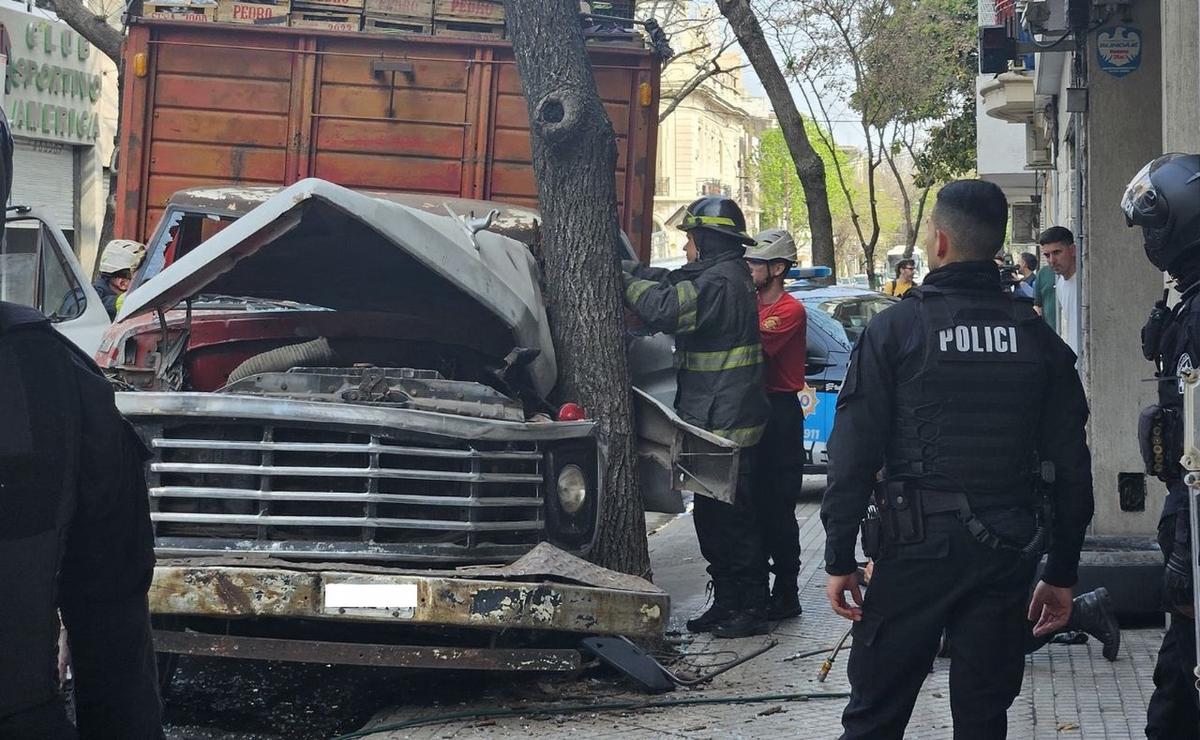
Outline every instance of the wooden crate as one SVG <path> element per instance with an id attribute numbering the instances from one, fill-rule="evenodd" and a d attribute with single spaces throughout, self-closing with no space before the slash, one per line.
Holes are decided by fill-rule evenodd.
<path id="1" fill-rule="evenodd" d="M 217 2 L 202 3 L 190 2 L 186 0 L 168 0 L 160 2 L 143 2 L 142 18 L 194 23 L 217 23 Z"/>
<path id="2" fill-rule="evenodd" d="M 361 15 L 363 8 L 364 0 L 293 0 L 293 5 L 319 12 L 356 12 Z"/>
<path id="3" fill-rule="evenodd" d="M 363 32 L 404 35 L 431 35 L 432 31 L 430 19 L 426 18 L 406 18 L 395 16 L 379 17 L 371 15 L 366 15 L 363 20 Z"/>
<path id="4" fill-rule="evenodd" d="M 433 0 L 364 0 L 364 13 L 375 17 L 388 16 L 394 16 L 409 19 L 421 19 L 428 23 L 433 16 Z"/>
<path id="5" fill-rule="evenodd" d="M 357 32 L 361 30 L 362 20 L 362 15 L 354 12 L 315 12 L 305 9 L 293 10 L 290 16 L 290 26 L 300 28 L 311 28 L 331 31 L 350 32 Z"/>
<path id="6" fill-rule="evenodd" d="M 472 22 L 444 19 L 435 17 L 433 23 L 433 35 L 442 37 L 481 40 L 500 40 L 504 38 L 504 23 L 499 23 L 472 21 Z"/>
<path id="7" fill-rule="evenodd" d="M 504 22 L 504 8 L 502 2 L 489 0 L 435 0 L 433 11 L 434 19 L 457 20 L 472 20 L 498 22 Z"/>
<path id="8" fill-rule="evenodd" d="M 218 22 L 251 25 L 287 26 L 291 7 L 291 0 L 281 0 L 265 2 L 256 2 L 249 0 L 219 0 L 217 14 Z"/>

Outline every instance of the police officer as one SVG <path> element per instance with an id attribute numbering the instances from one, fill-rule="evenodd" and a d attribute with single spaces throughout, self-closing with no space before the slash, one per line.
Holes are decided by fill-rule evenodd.
<path id="1" fill-rule="evenodd" d="M 763 387 L 763 350 L 760 340 L 754 287 L 743 255 L 746 245 L 752 244 L 741 209 L 729 197 L 709 196 L 689 204 L 680 227 L 687 233 L 687 265 L 672 271 L 624 262 L 627 307 L 648 327 L 674 336 L 677 373 L 676 411 L 683 420 L 731 440 L 742 448 L 733 506 L 699 494 L 695 499 L 693 516 L 702 555 L 707 559 L 713 587 L 713 607 L 686 625 L 692 632 L 710 632 L 720 637 L 737 637 L 766 632 L 768 577 L 764 551 L 756 522 L 750 483 L 754 467 L 753 447 L 762 435 L 770 411 Z"/>
<path id="2" fill-rule="evenodd" d="M 1188 496 L 1178 461 L 1182 455 L 1182 372 L 1195 368 L 1200 357 L 1200 213 L 1200 154 L 1166 154 L 1147 164 L 1130 182 L 1121 201 L 1128 225 L 1142 227 L 1146 256 L 1155 267 L 1172 275 L 1182 296 L 1175 308 L 1168 311 L 1165 298 L 1156 307 L 1142 332 L 1143 354 L 1157 365 L 1159 403 L 1143 411 L 1139 427 L 1139 439 L 1148 468 L 1169 486 L 1158 528 L 1158 542 L 1165 559 L 1164 592 L 1171 616 L 1170 625 L 1162 643 L 1154 675 L 1155 690 L 1148 705 L 1147 738 L 1184 740 L 1200 738 L 1200 710 L 1193 672 L 1196 662 L 1191 539 Z"/>
<path id="3" fill-rule="evenodd" d="M 1007 201 L 997 186 L 976 179 L 950 182 L 939 193 L 928 225 L 926 249 L 933 272 L 900 303 L 874 318 L 854 347 L 829 446 L 829 484 L 821 509 L 826 532 L 827 595 L 836 613 L 854 621 L 854 647 L 847 667 L 853 694 L 843 716 L 844 738 L 901 738 L 945 627 L 949 634 L 951 702 L 955 736 L 983 740 L 1006 737 L 1008 707 L 1021 689 L 1028 618 L 1036 621 L 1034 634 L 1045 635 L 1067 624 L 1083 536 L 1093 510 L 1090 462 L 1084 428 L 1088 410 L 1071 352 L 1026 303 L 1005 292 L 992 258 L 1006 239 Z M 856 575 L 855 545 L 859 527 L 874 489 L 883 543 L 863 542 L 876 562 L 865 602 Z M 1052 541 L 1042 577 L 1029 601 L 1028 590 L 1047 538 Z M 1053 509 L 1052 533 L 1037 511 Z"/>
<path id="4" fill-rule="evenodd" d="M 159 738 L 161 714 L 146 598 L 153 567 L 153 546 L 143 468 L 145 448 L 116 410 L 110 385 L 93 362 L 57 333 L 44 316 L 32 309 L 0 301 L 0 495 L 0 646 L 0 737 L 13 740 L 75 738 Z M 57 660 L 60 612 L 68 631 L 74 679 L 77 727 L 71 727 L 58 689 Z M 7 122 L 0 112 L 0 199 L 6 202 L 11 185 L 12 143 Z"/>
<path id="5" fill-rule="evenodd" d="M 796 258 L 794 238 L 785 230 L 775 228 L 755 235 L 756 244 L 745 255 L 758 296 L 759 326 L 765 358 L 765 385 L 772 413 L 756 452 L 756 466 L 753 485 L 757 519 L 761 527 L 762 539 L 774 578 L 767 617 L 776 621 L 797 616 L 803 611 L 798 597 L 798 578 L 801 552 L 795 506 L 802 489 L 805 457 L 803 449 L 804 417 L 798 395 L 805 388 L 807 316 L 804 305 L 784 289 L 784 280 Z"/>

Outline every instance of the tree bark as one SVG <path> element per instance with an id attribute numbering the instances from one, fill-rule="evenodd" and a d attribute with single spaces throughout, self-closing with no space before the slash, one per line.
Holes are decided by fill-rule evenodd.
<path id="1" fill-rule="evenodd" d="M 528 106 L 533 165 L 543 220 L 541 254 L 549 316 L 559 364 L 558 398 L 579 402 L 597 423 L 605 459 L 599 532 L 592 558 L 600 565 L 627 573 L 649 575 L 649 559 L 637 473 L 629 371 L 626 355 L 622 284 L 616 248 L 619 236 L 615 174 L 617 155 L 615 132 L 598 95 L 584 41 L 578 0 L 504 0 L 508 29 Z"/>
<path id="2" fill-rule="evenodd" d="M 827 265 L 836 272 L 832 219 L 829 206 L 824 164 L 809 142 L 802 119 L 783 75 L 748 0 L 717 0 L 718 7 L 729 23 L 742 49 L 758 76 L 773 107 L 796 167 L 797 174 L 804 190 L 812 247 L 813 263 Z"/>

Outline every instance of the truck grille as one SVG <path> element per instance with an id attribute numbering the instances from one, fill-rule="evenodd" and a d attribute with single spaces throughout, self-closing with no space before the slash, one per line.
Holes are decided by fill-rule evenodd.
<path id="1" fill-rule="evenodd" d="M 292 558 L 469 561 L 519 556 L 544 537 L 542 453 L 535 443 L 433 445 L 427 440 L 399 440 L 367 433 L 279 425 L 222 423 L 166 426 L 151 430 L 150 443 L 154 456 L 149 466 L 151 506 L 159 554 L 192 554 L 215 551 L 257 552 Z"/>

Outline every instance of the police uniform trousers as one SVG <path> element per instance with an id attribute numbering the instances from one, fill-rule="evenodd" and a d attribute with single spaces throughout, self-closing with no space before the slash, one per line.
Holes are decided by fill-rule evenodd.
<path id="1" fill-rule="evenodd" d="M 927 516 L 924 542 L 894 546 L 877 560 L 865 598 L 862 620 L 853 626 L 853 645 L 847 667 L 853 694 L 843 715 L 844 739 L 886 740 L 902 738 L 921 687 L 937 653 L 943 629 L 949 636 L 951 703 L 955 739 L 988 740 L 1007 737 L 1007 710 L 1020 691 L 1025 663 L 1023 647 L 1030 627 L 1027 621 L 1028 589 L 1037 564 L 1009 550 L 992 550 L 974 539 L 953 512 Z M 1030 541 L 1036 526 L 1033 513 L 1027 509 L 977 509 L 975 513 L 991 532 L 1013 542 Z"/>
<path id="2" fill-rule="evenodd" d="M 1193 669 L 1196 664 L 1195 622 L 1172 610 L 1170 624 L 1162 642 L 1153 676 L 1155 688 L 1148 705 L 1146 735 L 1149 740 L 1200 740 L 1200 695 L 1196 691 Z M 1160 521 L 1157 540 L 1166 562 L 1174 548 L 1175 514 Z"/>
<path id="3" fill-rule="evenodd" d="M 697 494 L 694 499 L 693 517 L 701 554 L 709 564 L 708 571 L 713 580 L 718 600 L 740 593 L 752 603 L 743 606 L 765 606 L 767 583 L 767 564 L 753 488 L 754 473 L 758 460 L 757 447 L 745 447 L 740 450 L 739 469 L 733 505 Z"/>
<path id="4" fill-rule="evenodd" d="M 802 489 L 805 458 L 803 446 L 804 418 L 799 399 L 794 392 L 772 392 L 767 394 L 771 405 L 771 413 L 763 435 L 757 447 L 752 487 L 765 554 L 770 561 L 770 571 L 775 577 L 776 590 L 795 590 L 800 566 L 799 526 L 795 514 L 795 506 Z"/>

